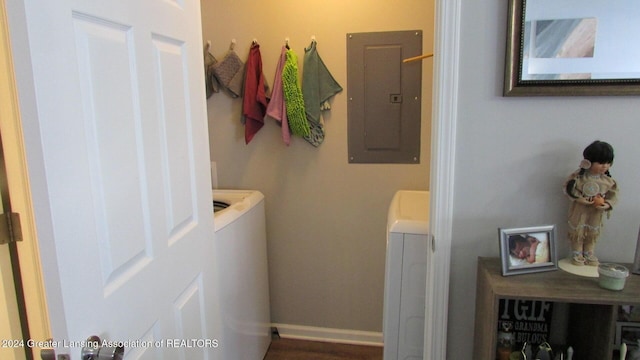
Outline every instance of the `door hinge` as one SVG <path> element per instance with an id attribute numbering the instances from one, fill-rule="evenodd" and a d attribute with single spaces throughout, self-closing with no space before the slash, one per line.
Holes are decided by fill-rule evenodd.
<path id="1" fill-rule="evenodd" d="M 20 218 L 19 213 L 5 213 L 0 215 L 0 245 L 12 243 L 23 240 L 22 237 Z"/>

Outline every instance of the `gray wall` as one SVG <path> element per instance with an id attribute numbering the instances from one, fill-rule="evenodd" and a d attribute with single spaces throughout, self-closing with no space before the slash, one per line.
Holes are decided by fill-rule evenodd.
<path id="1" fill-rule="evenodd" d="M 609 142 L 615 147 L 616 157 L 611 172 L 621 187 L 621 198 L 606 226 L 597 249 L 599 257 L 604 261 L 632 262 L 640 220 L 640 172 L 637 167 L 640 151 L 638 114 L 640 110 L 640 100 L 636 97 L 589 97 L 505 98 L 501 97 L 506 37 L 507 1 L 481 1 L 462 0 L 460 28 L 460 74 L 457 124 L 453 237 L 452 251 L 448 340 L 448 359 L 472 359 L 473 325 L 475 310 L 476 256 L 499 256 L 497 228 L 550 224 L 557 224 L 560 255 L 567 255 L 566 230 L 567 201 L 563 196 L 561 188 L 564 178 L 577 168 L 584 147 L 597 138 Z"/>
<path id="2" fill-rule="evenodd" d="M 421 165 L 379 165 L 347 164 L 346 33 L 423 29 L 423 51 L 431 53 L 433 48 L 433 1 L 411 0 L 378 3 L 374 6 L 367 0 L 342 1 L 332 0 L 258 2 L 246 0 L 231 1 L 202 0 L 203 40 L 212 42 L 212 54 L 221 60 L 233 38 L 237 39 L 236 52 L 245 60 L 253 38 L 259 41 L 266 79 L 271 85 L 280 49 L 287 37 L 301 62 L 304 47 L 308 46 L 312 35 L 318 40 L 318 52 L 336 79 L 345 90 L 334 98 L 325 125 L 327 136 L 320 148 L 315 148 L 300 138 L 295 138 L 288 148 L 280 139 L 280 128 L 269 120 L 249 145 L 245 145 L 240 121 L 241 99 L 232 100 L 225 94 L 215 94 L 208 102 L 211 160 L 217 162 L 219 188 L 259 189 L 266 198 L 272 321 L 284 324 L 380 332 L 382 328 L 382 313 L 387 209 L 393 195 L 399 189 L 427 189 L 429 182 L 430 132 L 432 73 L 432 60 L 423 61 L 423 80 Z"/>

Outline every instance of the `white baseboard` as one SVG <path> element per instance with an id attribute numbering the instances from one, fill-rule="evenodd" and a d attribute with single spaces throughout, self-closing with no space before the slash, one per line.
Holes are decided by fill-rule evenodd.
<path id="1" fill-rule="evenodd" d="M 373 332 L 367 331 L 324 328 L 307 326 L 273 323 L 272 327 L 276 327 L 281 338 L 295 339 L 328 342 L 360 345 L 377 346 L 383 346 L 383 336 L 381 332 Z"/>

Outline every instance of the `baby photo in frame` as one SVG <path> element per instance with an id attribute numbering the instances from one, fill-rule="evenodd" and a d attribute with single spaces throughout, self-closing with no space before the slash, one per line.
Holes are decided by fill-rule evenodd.
<path id="1" fill-rule="evenodd" d="M 558 266 L 556 250 L 556 246 L 555 225 L 540 226 L 521 228 L 499 228 L 499 236 L 502 270 L 502 276 L 546 271 L 557 270 Z"/>

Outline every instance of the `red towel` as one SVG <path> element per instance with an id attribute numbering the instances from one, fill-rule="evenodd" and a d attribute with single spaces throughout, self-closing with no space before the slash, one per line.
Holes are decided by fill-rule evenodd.
<path id="1" fill-rule="evenodd" d="M 250 51 L 246 66 L 243 100 L 243 115 L 245 123 L 245 141 L 247 145 L 253 138 L 256 133 L 261 129 L 264 124 L 264 119 L 268 103 L 266 91 L 267 87 L 262 70 L 262 65 L 261 56 L 258 43 L 254 43 L 250 49 Z"/>

